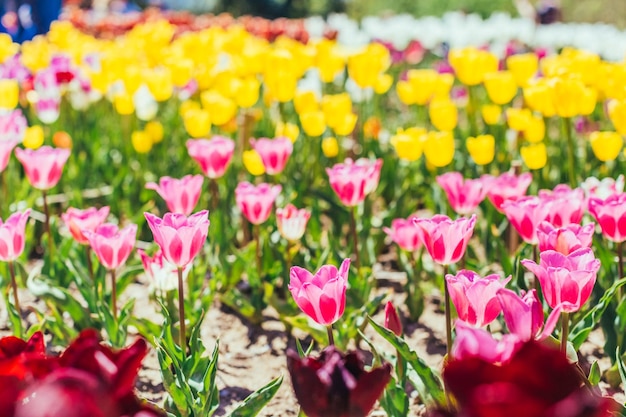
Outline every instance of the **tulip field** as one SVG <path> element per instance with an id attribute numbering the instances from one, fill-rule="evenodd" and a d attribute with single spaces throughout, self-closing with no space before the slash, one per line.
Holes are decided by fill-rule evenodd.
<path id="1" fill-rule="evenodd" d="M 603 25 L 535 27 L 533 22 L 496 15 L 484 21 L 476 17 L 365 19 L 359 24 L 343 16 L 297 20 L 197 15 L 150 11 L 125 20 L 111 16 L 96 24 L 80 12 L 53 23 L 49 33 L 19 45 L 0 35 L 0 417 L 151 417 L 270 416 L 605 417 L 626 415 L 626 278 L 624 273 L 626 230 L 626 32 Z"/>

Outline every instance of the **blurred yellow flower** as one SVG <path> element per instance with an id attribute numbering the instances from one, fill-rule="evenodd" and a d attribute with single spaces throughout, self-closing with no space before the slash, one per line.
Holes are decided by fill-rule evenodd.
<path id="1" fill-rule="evenodd" d="M 523 89 L 523 94 L 526 104 L 531 110 L 539 112 L 546 117 L 551 117 L 556 114 L 555 93 L 550 81 L 544 79 L 540 79 L 530 83 Z"/>
<path id="2" fill-rule="evenodd" d="M 13 42 L 11 36 L 5 33 L 0 33 L 0 64 L 5 62 L 9 58 L 13 56 L 17 53 L 19 49 L 19 45 Z"/>
<path id="3" fill-rule="evenodd" d="M 406 81 L 399 81 L 396 85 L 396 90 L 401 101 L 407 105 L 414 104 L 423 105 L 429 102 L 435 93 L 439 76 L 435 70 L 431 69 L 413 69 L 408 71 Z"/>
<path id="4" fill-rule="evenodd" d="M 162 68 L 146 71 L 143 73 L 143 78 L 147 84 L 148 88 L 156 101 L 161 102 L 168 100 L 172 96 L 174 87 L 171 71 L 167 68 L 161 67 Z"/>
<path id="5" fill-rule="evenodd" d="M 218 126 L 225 124 L 237 115 L 237 105 L 233 100 L 222 95 L 216 91 L 209 90 L 211 91 L 206 91 L 201 94 L 201 99 L 204 110 L 205 109 L 209 112 L 212 123 Z"/>
<path id="6" fill-rule="evenodd" d="M 303 129 L 305 133 L 309 136 L 314 137 L 322 135 L 326 129 L 326 125 L 324 117 L 324 113 L 321 111 L 313 111 L 309 112 L 300 114 L 300 121 Z"/>
<path id="7" fill-rule="evenodd" d="M 148 153 L 152 149 L 153 143 L 151 136 L 147 132 L 143 131 L 134 131 L 131 135 L 131 139 L 132 145 L 134 149 L 137 153 Z"/>
<path id="8" fill-rule="evenodd" d="M 11 110 L 17 107 L 19 98 L 19 86 L 17 81 L 13 79 L 0 79 L 0 109 L 7 110 Z"/>
<path id="9" fill-rule="evenodd" d="M 242 108 L 247 108 L 251 107 L 256 104 L 259 98 L 260 83 L 257 79 L 253 78 L 242 79 L 238 86 L 237 91 L 234 97 L 238 106 Z"/>
<path id="10" fill-rule="evenodd" d="M 518 86 L 524 87 L 531 78 L 537 73 L 539 61 L 537 55 L 534 53 L 526 53 L 524 54 L 518 54 L 510 56 L 506 59 L 507 68 L 512 74 Z"/>
<path id="11" fill-rule="evenodd" d="M 626 99 L 620 100 L 613 99 L 609 102 L 608 107 L 608 114 L 611 121 L 617 132 L 623 135 L 626 135 Z"/>
<path id="12" fill-rule="evenodd" d="M 427 162 L 433 166 L 438 167 L 443 167 L 451 163 L 454 157 L 455 149 L 454 138 L 451 131 L 443 132 L 430 131 L 426 134 L 426 138 L 424 144 L 424 154 Z"/>
<path id="13" fill-rule="evenodd" d="M 316 56 L 315 63 L 320 73 L 321 80 L 326 83 L 332 82 L 339 73 L 344 70 L 346 59 L 340 52 L 336 42 L 328 39 L 323 39 L 316 44 Z"/>
<path id="14" fill-rule="evenodd" d="M 580 79 L 570 78 L 564 79 L 560 78 L 555 80 L 553 85 L 554 91 L 556 114 L 561 117 L 573 117 L 579 115 L 587 115 L 591 113 L 595 107 L 596 99 L 595 91 L 585 86 Z"/>
<path id="15" fill-rule="evenodd" d="M 513 108 L 507 108 L 505 112 L 508 126 L 512 129 L 518 131 L 524 131 L 530 122 L 532 115 L 529 109 L 523 108 L 525 109 Z"/>
<path id="16" fill-rule="evenodd" d="M 431 122 L 438 130 L 445 131 L 450 131 L 454 129 L 458 122 L 458 112 L 456 106 L 451 100 L 445 99 L 431 101 L 429 108 L 429 115 Z"/>
<path id="17" fill-rule="evenodd" d="M 408 161 L 416 161 L 422 156 L 424 145 L 426 130 L 422 128 L 412 127 L 414 128 L 403 129 L 399 128 L 396 133 L 390 138 L 390 142 L 400 159 Z"/>
<path id="18" fill-rule="evenodd" d="M 337 139 L 334 137 L 327 137 L 322 140 L 322 150 L 324 154 L 327 158 L 332 158 L 337 156 L 339 151 L 339 147 Z"/>
<path id="19" fill-rule="evenodd" d="M 539 116 L 531 116 L 528 120 L 527 124 L 523 130 L 524 138 L 528 141 L 532 143 L 536 143 L 542 141 L 545 135 L 545 123 L 543 117 Z"/>
<path id="20" fill-rule="evenodd" d="M 487 51 L 481 50 L 474 47 L 467 47 L 465 48 L 454 48 L 449 51 L 449 61 L 461 83 L 470 86 L 479 84 L 484 81 L 485 74 L 498 71 L 498 58 L 493 54 Z"/>
<path id="21" fill-rule="evenodd" d="M 484 85 L 487 91 L 489 98 L 496 104 L 502 105 L 510 102 L 514 98 L 517 93 L 517 86 L 513 74 L 508 71 L 500 71 L 496 72 L 490 73 L 484 75 Z"/>
<path id="22" fill-rule="evenodd" d="M 360 88 L 374 87 L 378 81 L 379 77 L 391 64 L 391 60 L 389 51 L 386 47 L 379 43 L 370 43 L 360 52 L 349 57 L 348 62 L 348 74 Z"/>
<path id="23" fill-rule="evenodd" d="M 393 83 L 393 77 L 389 74 L 380 74 L 374 86 L 373 86 L 375 94 L 383 94 L 387 92 L 391 87 Z"/>
<path id="24" fill-rule="evenodd" d="M 134 111 L 134 107 L 133 100 L 131 95 L 125 93 L 121 93 L 114 96 L 113 103 L 116 111 L 121 115 L 131 115 Z"/>
<path id="25" fill-rule="evenodd" d="M 265 168 L 260 155 L 254 149 L 250 149 L 243 152 L 242 158 L 244 166 L 249 173 L 255 176 L 261 175 L 265 173 Z"/>
<path id="26" fill-rule="evenodd" d="M 594 155 L 601 161 L 606 162 L 615 160 L 619 154 L 623 146 L 623 138 L 619 133 L 610 131 L 599 131 L 590 133 L 590 142 Z"/>
<path id="27" fill-rule="evenodd" d="M 209 111 L 201 109 L 189 109 L 184 113 L 183 118 L 184 127 L 189 135 L 193 138 L 201 138 L 209 135 L 211 128 L 211 114 Z"/>
<path id="28" fill-rule="evenodd" d="M 26 128 L 22 144 L 27 148 L 33 149 L 37 149 L 43 145 L 44 141 L 44 131 L 41 125 L 35 125 Z"/>
<path id="29" fill-rule="evenodd" d="M 290 139 L 293 144 L 298 138 L 300 132 L 298 126 L 292 123 L 288 123 L 278 122 L 275 129 L 275 137 L 286 137 Z"/>
<path id="30" fill-rule="evenodd" d="M 379 139 L 379 135 L 382 128 L 380 118 L 376 116 L 370 116 L 365 122 L 363 126 L 363 130 L 365 138 Z"/>
<path id="31" fill-rule="evenodd" d="M 201 109 L 201 105 L 197 102 L 192 100 L 188 100 L 184 101 L 180 104 L 179 113 L 179 114 L 182 118 L 188 110 L 195 109 Z"/>
<path id="32" fill-rule="evenodd" d="M 33 73 L 34 73 L 45 68 L 49 65 L 52 53 L 56 50 L 48 42 L 44 36 L 37 36 L 31 41 L 24 42 L 21 46 L 21 54 L 20 59 L 23 65 Z"/>
<path id="33" fill-rule="evenodd" d="M 502 110 L 500 106 L 493 104 L 486 104 L 481 107 L 481 114 L 484 121 L 487 125 L 493 125 L 498 124 L 502 113 Z"/>
<path id="34" fill-rule="evenodd" d="M 339 136 L 346 136 L 350 134 L 354 129 L 356 125 L 357 119 L 357 115 L 353 113 L 346 113 L 340 118 L 334 118 L 333 124 L 331 127 L 335 133 Z"/>
<path id="35" fill-rule="evenodd" d="M 313 91 L 297 91 L 293 98 L 294 105 L 296 112 L 300 115 L 302 114 L 319 110 L 319 103 L 315 94 Z"/>
<path id="36" fill-rule="evenodd" d="M 466 141 L 466 147 L 473 161 L 480 166 L 488 164 L 493 161 L 495 154 L 495 138 L 489 134 L 487 135 L 480 135 L 476 137 L 468 137 Z"/>
<path id="37" fill-rule="evenodd" d="M 159 143 L 163 140 L 164 134 L 164 130 L 163 125 L 158 121 L 154 120 L 147 123 L 144 128 L 145 132 L 149 135 L 154 143 Z"/>
<path id="38" fill-rule="evenodd" d="M 539 142 L 520 147 L 520 154 L 524 163 L 529 169 L 534 170 L 541 169 L 546 165 L 547 161 L 547 153 L 546 146 L 544 142 Z"/>

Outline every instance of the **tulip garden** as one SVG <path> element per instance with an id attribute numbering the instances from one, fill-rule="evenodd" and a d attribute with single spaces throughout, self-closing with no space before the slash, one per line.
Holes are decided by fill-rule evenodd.
<path id="1" fill-rule="evenodd" d="M 130 22 L 109 19 L 96 28 L 80 15 L 55 22 L 47 35 L 19 45 L 0 34 L 0 353 L 0 417 L 103 417 L 310 416 L 473 416 L 600 417 L 626 415 L 626 280 L 624 272 L 626 231 L 625 153 L 626 119 L 626 40 L 620 56 L 541 37 L 467 46 L 407 37 L 401 46 L 382 38 L 349 44 L 333 18 L 291 21 L 149 12 Z"/>

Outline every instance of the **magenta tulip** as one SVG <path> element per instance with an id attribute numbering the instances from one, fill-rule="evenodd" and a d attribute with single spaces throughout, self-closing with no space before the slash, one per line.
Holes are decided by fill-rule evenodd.
<path id="1" fill-rule="evenodd" d="M 425 247 L 434 261 L 442 265 L 449 265 L 458 262 L 463 256 L 466 250 L 470 238 L 471 238 L 476 220 L 476 214 L 469 218 L 460 218 L 454 221 L 444 215 L 435 215 L 431 219 L 419 218 L 413 218 L 414 225 L 421 229 Z"/>
<path id="2" fill-rule="evenodd" d="M 558 228 L 547 222 L 541 222 L 537 228 L 537 235 L 539 243 L 539 248 L 540 252 L 552 250 L 562 253 L 563 255 L 567 255 L 579 249 L 591 247 L 595 228 L 595 224 L 591 223 L 581 226 L 578 224 L 572 224 Z"/>
<path id="3" fill-rule="evenodd" d="M 135 224 L 131 224 L 120 230 L 117 225 L 110 223 L 105 223 L 98 226 L 93 232 L 84 230 L 83 233 L 88 240 L 91 247 L 96 254 L 101 264 L 109 270 L 115 270 L 126 262 L 132 251 L 135 244 L 137 227 Z"/>
<path id="4" fill-rule="evenodd" d="M 188 140 L 186 144 L 189 155 L 199 164 L 204 174 L 209 178 L 218 178 L 223 176 L 232 158 L 234 152 L 235 146 L 234 142 L 230 139 L 222 136 L 213 136 L 210 140 L 204 139 Z"/>
<path id="5" fill-rule="evenodd" d="M 546 339 L 552 332 L 556 326 L 561 312 L 561 306 L 557 306 L 551 313 L 544 325 L 544 314 L 541 302 L 537 299 L 536 290 L 533 289 L 519 296 L 514 292 L 508 289 L 503 288 L 497 291 L 497 297 L 502 308 L 504 319 L 510 332 L 515 335 L 521 340 L 526 341 L 533 339 L 540 340 Z"/>
<path id="6" fill-rule="evenodd" d="M 0 113 L 0 142 L 16 142 L 21 143 L 23 139 L 25 131 L 28 126 L 27 121 L 20 109 L 16 109 L 12 111 L 4 113 Z"/>
<path id="7" fill-rule="evenodd" d="M 192 262 L 202 248 L 206 240 L 210 223 L 207 210 L 203 210 L 188 217 L 182 214 L 170 213 L 166 213 L 162 219 L 150 213 L 143 213 L 153 234 L 155 242 L 159 245 L 166 260 L 179 268 L 183 268 Z"/>
<path id="8" fill-rule="evenodd" d="M 539 190 L 539 198 L 543 201 L 547 202 L 551 208 L 548 215 L 547 221 L 558 228 L 567 225 L 580 223 L 584 214 L 585 202 L 584 191 L 580 188 L 571 189 L 567 184 L 560 184 L 555 187 L 553 191 L 547 190 Z"/>
<path id="9" fill-rule="evenodd" d="M 293 204 L 289 204 L 284 208 L 280 208 L 276 210 L 276 219 L 279 232 L 281 236 L 291 242 L 295 242 L 301 239 L 305 232 L 307 223 L 311 215 L 310 211 L 303 209 L 297 209 Z"/>
<path id="10" fill-rule="evenodd" d="M 5 170 L 9 162 L 10 156 L 14 148 L 19 142 L 18 140 L 0 140 L 0 173 Z"/>
<path id="11" fill-rule="evenodd" d="M 380 175 L 383 161 L 380 159 L 373 160 L 366 158 L 360 158 L 354 162 L 354 166 L 355 165 L 365 168 L 367 172 L 367 179 L 365 187 L 365 194 L 369 194 L 373 192 L 377 187 L 380 179 Z M 348 163 L 352 161 L 348 159 L 346 162 Z"/>
<path id="12" fill-rule="evenodd" d="M 626 193 L 618 193 L 610 196 L 604 200 L 593 197 L 589 199 L 589 211 L 594 217 L 600 226 L 603 234 L 606 238 L 614 242 L 624 242 L 626 239 Z"/>
<path id="13" fill-rule="evenodd" d="M 484 175 L 485 187 L 487 187 L 487 196 L 497 210 L 503 212 L 502 206 L 505 201 L 510 200 L 515 200 L 525 195 L 528 188 L 532 180 L 532 174 L 528 173 L 524 173 L 518 176 L 511 172 L 506 172 L 497 177 L 495 177 L 488 175 Z"/>
<path id="14" fill-rule="evenodd" d="M 391 331 L 398 336 L 402 336 L 403 330 L 402 323 L 400 317 L 396 308 L 391 301 L 386 302 L 385 310 L 384 327 Z"/>
<path id="15" fill-rule="evenodd" d="M 331 168 L 327 168 L 330 184 L 342 203 L 349 207 L 354 207 L 360 204 L 370 192 L 374 191 L 378 184 L 380 176 L 380 170 L 382 166 L 382 160 L 371 161 L 365 158 L 361 158 L 355 162 L 349 159 L 342 163 L 336 164 Z"/>
<path id="16" fill-rule="evenodd" d="M 484 199 L 487 193 L 488 188 L 485 186 L 484 179 L 470 179 L 464 180 L 461 173 L 457 172 L 450 172 L 437 177 L 437 183 L 442 187 L 446 194 L 450 205 L 457 214 L 464 215 L 472 213 Z"/>
<path id="17" fill-rule="evenodd" d="M 445 277 L 449 293 L 452 301 L 457 311 L 459 319 L 471 325 L 478 327 L 482 327 L 489 324 L 497 318 L 501 311 L 501 307 L 496 295 L 498 291 L 503 288 L 511 280 L 511 276 L 501 280 L 498 274 L 487 275 L 483 278 L 473 271 L 467 270 L 461 270 L 455 275 L 449 274 Z"/>
<path id="18" fill-rule="evenodd" d="M 536 231 L 539 224 L 548 219 L 551 209 L 551 203 L 543 200 L 535 196 L 528 196 L 513 200 L 505 201 L 501 207 L 510 223 L 518 232 L 524 241 L 530 244 L 537 244 L 538 240 Z"/>
<path id="19" fill-rule="evenodd" d="M 475 328 L 459 320 L 455 323 L 456 333 L 456 337 L 452 349 L 452 358 L 456 361 L 464 360 L 470 358 L 478 358 L 493 364 L 507 363 L 522 344 L 522 340 L 515 335 L 511 334 L 504 335 L 500 340 L 494 339 L 491 333 L 485 330 L 479 328 Z"/>
<path id="20" fill-rule="evenodd" d="M 314 275 L 301 267 L 295 266 L 290 269 L 290 282 L 288 287 L 296 303 L 305 314 L 321 325 L 329 326 L 338 320 L 343 314 L 345 308 L 346 296 L 350 259 L 345 259 L 342 263 L 339 270 L 333 265 L 324 265 Z"/>
<path id="21" fill-rule="evenodd" d="M 180 179 L 177 179 L 166 176 L 160 178 L 159 183 L 150 182 L 145 185 L 147 189 L 155 190 L 165 201 L 170 212 L 183 214 L 188 217 L 193 211 L 200 197 L 204 180 L 201 175 L 187 175 Z"/>
<path id="22" fill-rule="evenodd" d="M 400 218 L 392 220 L 391 228 L 383 228 L 383 230 L 401 249 L 413 252 L 420 248 L 423 244 L 422 229 L 415 226 L 411 217 L 410 219 L 404 219 Z"/>
<path id="23" fill-rule="evenodd" d="M 568 255 L 564 255 L 558 252 L 550 250 L 541 253 L 539 264 L 527 259 L 520 262 L 535 275 L 540 282 L 542 291 L 549 306 L 554 309 L 562 304 L 562 311 L 568 313 L 578 311 L 588 299 L 592 291 L 601 262 L 595 258 L 591 249 L 586 248 L 577 250 Z"/>
<path id="24" fill-rule="evenodd" d="M 41 190 L 48 190 L 56 185 L 60 179 L 64 166 L 68 159 L 71 153 L 69 149 L 57 148 L 53 148 L 49 146 L 43 146 L 37 150 L 16 148 L 15 152 L 17 159 L 22 163 L 27 177 L 31 185 L 35 188 Z"/>
<path id="25" fill-rule="evenodd" d="M 293 145 L 290 139 L 285 137 L 279 137 L 274 139 L 262 138 L 251 141 L 253 147 L 260 156 L 267 174 L 272 175 L 278 174 L 282 172 L 293 150 Z"/>
<path id="26" fill-rule="evenodd" d="M 0 261 L 9 262 L 13 262 L 21 255 L 24 250 L 25 242 L 25 229 L 31 210 L 27 209 L 26 211 L 13 213 L 4 223 L 0 217 Z"/>
<path id="27" fill-rule="evenodd" d="M 83 210 L 71 207 L 61 216 L 65 224 L 76 241 L 81 244 L 88 244 L 89 241 L 83 232 L 86 231 L 91 232 L 95 232 L 96 228 L 105 222 L 107 217 L 109 214 L 109 206 L 105 206 L 97 210 L 95 207 L 93 207 Z"/>
<path id="28" fill-rule="evenodd" d="M 271 185 L 266 183 L 262 183 L 256 186 L 248 182 L 243 182 L 238 184 L 235 190 L 235 195 L 236 203 L 243 214 L 252 224 L 259 225 L 266 221 L 270 216 L 275 200 L 283 188 L 279 185 Z"/>

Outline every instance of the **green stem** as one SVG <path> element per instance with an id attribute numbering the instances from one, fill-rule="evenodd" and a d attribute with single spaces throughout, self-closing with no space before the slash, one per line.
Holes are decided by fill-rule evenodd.
<path id="1" fill-rule="evenodd" d="M 357 205 L 350 211 L 350 221 L 351 231 L 353 242 L 353 246 L 355 257 L 355 264 L 357 271 L 360 270 L 361 263 L 360 262 L 360 257 L 358 243 L 358 237 L 356 221 L 356 217 Z"/>
<path id="2" fill-rule="evenodd" d="M 445 278 L 448 272 L 448 265 L 444 265 L 444 287 L 445 309 L 446 331 L 446 339 L 447 347 L 446 345 L 448 360 L 452 359 L 451 358 L 452 337 L 451 314 L 451 307 L 450 296 Z"/>
<path id="3" fill-rule="evenodd" d="M 113 316 L 115 321 L 117 321 L 117 307 L 116 280 L 116 276 L 115 269 L 111 269 L 110 271 L 111 289 L 111 303 Z"/>
<path id="4" fill-rule="evenodd" d="M 569 179 L 570 185 L 573 189 L 577 186 L 576 175 L 575 152 L 575 147 L 574 140 L 571 127 L 571 122 L 570 118 L 566 117 L 562 119 L 562 123 L 564 134 L 567 140 L 568 152 L 568 161 Z"/>
<path id="5" fill-rule="evenodd" d="M 333 331 L 332 324 L 331 324 L 327 326 L 327 331 L 329 346 L 333 346 L 335 345 Z"/>
<path id="6" fill-rule="evenodd" d="M 258 277 L 259 281 L 261 279 L 262 271 L 262 256 L 261 252 L 262 246 L 261 248 L 260 230 L 260 226 L 255 224 L 254 228 L 254 232 L 256 244 L 255 252 L 256 262 Z"/>
<path id="7" fill-rule="evenodd" d="M 183 274 L 183 267 L 178 267 L 178 284 L 179 318 L 180 325 L 179 342 L 182 353 L 184 359 L 186 355 L 186 331 L 185 314 L 184 297 Z"/>
<path id="8" fill-rule="evenodd" d="M 477 107 L 475 93 L 473 87 L 469 85 L 468 90 L 468 107 L 467 105 L 468 116 L 470 127 L 471 136 L 476 137 L 478 134 L 478 128 L 476 115 L 476 111 Z"/>
<path id="9" fill-rule="evenodd" d="M 12 261 L 7 262 L 9 266 L 9 270 L 11 278 L 11 284 L 13 292 L 14 304 L 15 307 L 19 315 L 21 312 L 18 294 L 18 289 L 16 280 L 16 276 L 14 262 Z"/>
<path id="10" fill-rule="evenodd" d="M 624 277 L 623 253 L 623 242 L 618 242 L 617 245 L 618 268 L 618 278 L 620 279 Z M 622 287 L 620 286 L 618 290 L 618 295 L 620 301 L 622 298 Z"/>
<path id="11" fill-rule="evenodd" d="M 569 331 L 569 313 L 565 312 L 566 313 L 563 313 L 561 317 L 562 323 L 561 346 L 561 351 L 565 354 L 567 354 L 567 342 Z"/>
<path id="12" fill-rule="evenodd" d="M 50 221 L 50 215 L 49 208 L 47 200 L 47 195 L 46 190 L 42 191 L 43 199 L 43 206 L 45 218 L 44 229 L 47 235 L 48 243 L 48 247 L 50 259 L 52 262 L 54 255 L 54 245 L 52 236 L 51 232 Z"/>

